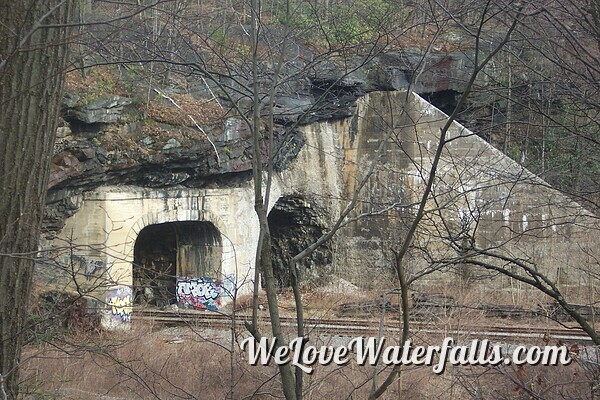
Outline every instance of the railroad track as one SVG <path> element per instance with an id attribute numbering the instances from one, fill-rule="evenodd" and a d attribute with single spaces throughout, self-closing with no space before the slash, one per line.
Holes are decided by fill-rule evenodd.
<path id="1" fill-rule="evenodd" d="M 556 341 L 573 342 L 590 344 L 592 339 L 579 328 L 555 328 L 524 326 L 508 326 L 494 325 L 482 327 L 477 326 L 452 328 L 433 327 L 433 324 L 419 321 L 412 321 L 411 327 L 420 333 L 445 336 L 464 337 L 466 336 L 511 341 L 509 340 L 538 339 L 550 338 L 550 344 Z M 230 329 L 232 325 L 232 316 L 210 312 L 205 312 L 188 310 L 170 311 L 135 308 L 133 314 L 133 321 L 149 321 L 170 326 L 201 326 L 214 329 Z M 378 320 L 371 320 L 316 318 L 306 318 L 304 322 L 306 334 L 326 334 L 342 336 L 378 336 L 380 328 Z M 397 323 L 386 322 L 383 327 L 383 335 L 398 337 L 401 333 L 401 326 Z M 237 313 L 234 323 L 236 327 L 243 327 L 245 321 L 249 321 L 251 316 L 244 313 Z M 281 325 L 286 328 L 296 328 L 296 318 L 281 316 Z M 270 325 L 270 318 L 266 316 L 258 316 L 259 324 Z"/>

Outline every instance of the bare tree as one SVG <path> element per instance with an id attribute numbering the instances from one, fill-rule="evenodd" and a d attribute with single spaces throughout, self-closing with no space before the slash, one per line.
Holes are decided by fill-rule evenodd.
<path id="1" fill-rule="evenodd" d="M 49 167 L 57 124 L 59 105 L 62 95 L 64 69 L 68 51 L 69 29 L 62 25 L 71 21 L 74 8 L 74 1 L 4 1 L 0 7 L 2 21 L 0 29 L 0 91 L 3 112 L 0 118 L 0 152 L 3 156 L 0 180 L 3 194 L 0 203 L 0 391 L 5 398 L 16 399 L 18 392 L 18 372 L 34 262 L 32 257 L 37 249 L 38 237 L 45 201 Z"/>
<path id="2" fill-rule="evenodd" d="M 279 127 L 277 123 L 284 119 L 277 111 L 276 96 L 293 93 L 314 69 L 322 68 L 332 61 L 343 66 L 340 76 L 318 88 L 322 94 L 315 103 L 328 101 L 339 83 L 352 72 L 371 59 L 394 34 L 381 29 L 390 21 L 386 11 L 370 22 L 371 27 L 342 25 L 334 7 L 309 3 L 271 2 L 269 10 L 257 0 L 248 5 L 223 5 L 214 19 L 192 1 L 161 5 L 146 14 L 133 11 L 144 24 L 116 18 L 101 26 L 113 24 L 127 39 L 113 47 L 97 41 L 89 42 L 104 60 L 99 63 L 117 63 L 124 67 L 123 71 L 136 71 L 145 78 L 147 105 L 155 93 L 166 99 L 171 98 L 161 86 L 184 86 L 185 77 L 192 77 L 204 83 L 211 98 L 215 99 L 249 130 L 252 142 L 252 175 L 256 215 L 260 226 L 260 238 L 256 255 L 255 294 L 252 319 L 246 324 L 249 330 L 258 340 L 258 292 L 261 272 L 264 277 L 273 331 L 279 346 L 285 345 L 284 334 L 279 319 L 276 278 L 273 272 L 268 215 L 273 200 L 271 190 L 277 154 L 281 149 L 278 139 L 309 119 L 317 105 L 292 113 L 298 118 Z M 558 300 L 563 297 L 562 292 L 548 283 L 545 276 L 517 257 L 511 257 L 493 247 L 477 246 L 473 230 L 479 220 L 483 221 L 477 207 L 468 208 L 469 195 L 479 188 L 462 189 L 460 183 L 450 189 L 461 194 L 449 194 L 445 175 L 440 173 L 440 163 L 450 145 L 461 138 L 462 133 L 456 135 L 454 122 L 476 86 L 505 48 L 512 63 L 515 59 L 517 28 L 523 28 L 523 22 L 541 12 L 534 4 L 489 1 L 474 7 L 451 3 L 453 9 L 445 2 L 425 1 L 418 2 L 423 12 L 417 19 L 436 26 L 435 38 L 427 44 L 426 57 L 448 25 L 458 27 L 471 46 L 473 69 L 464 91 L 450 116 L 440 124 L 432 150 L 418 144 L 416 153 L 408 155 L 422 186 L 412 194 L 412 201 L 407 203 L 399 199 L 367 208 L 363 191 L 378 168 L 382 168 L 379 156 L 357 174 L 354 190 L 331 227 L 312 244 L 289 260 L 291 282 L 296 302 L 297 335 L 305 335 L 300 283 L 302 271 L 300 263 L 320 246 L 333 239 L 339 230 L 361 219 L 403 212 L 405 218 L 400 242 L 391 245 L 393 272 L 397 280 L 403 311 L 403 340 L 410 336 L 408 304 L 410 287 L 423 277 L 459 266 L 481 266 L 529 283 Z M 307 389 L 301 370 L 286 365 L 279 367 L 285 398 L 301 399 Z M 399 121 L 388 121 L 379 150 L 391 142 L 402 151 L 406 144 L 396 131 Z M 381 396 L 398 377 L 400 368 L 394 368 L 379 387 L 377 372 L 373 380 L 372 399 Z M 420 250 L 429 263 L 421 270 L 414 270 L 409 255 Z M 446 246 L 447 251 L 440 255 L 427 247 L 427 234 Z M 507 97 L 515 98 L 517 75 L 513 69 L 505 92 Z M 420 121 L 406 112 L 401 118 L 404 125 L 418 126 Z M 506 179 L 502 183 L 482 181 L 477 186 L 509 186 L 514 182 Z M 310 37 L 317 46 L 309 53 L 299 42 Z M 464 224 L 458 226 L 451 220 L 462 209 L 466 214 Z M 514 269 L 506 268 L 506 262 L 518 267 L 526 274 L 512 276 Z M 213 144 L 216 154 L 211 163 L 219 168 L 221 156 Z M 468 174 L 458 172 L 452 179 L 468 181 Z M 392 106 L 401 108 L 413 100 L 408 92 L 404 102 Z M 508 127 L 512 144 L 515 137 L 510 116 Z M 417 80 L 423 68 L 422 64 L 415 72 L 413 79 Z M 354 52 L 360 55 L 360 62 L 350 61 Z M 274 28 L 270 23 L 275 18 L 283 22 Z M 530 177 L 521 177 L 515 182 L 532 181 Z M 489 262 L 492 258 L 505 264 L 500 266 Z M 514 115 L 518 107 L 514 106 L 506 114 Z M 509 247 L 511 239 L 496 247 Z M 129 3 L 122 6 L 138 9 Z"/>

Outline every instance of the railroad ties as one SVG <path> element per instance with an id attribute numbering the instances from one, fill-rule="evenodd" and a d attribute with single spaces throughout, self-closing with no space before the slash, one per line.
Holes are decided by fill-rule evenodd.
<path id="1" fill-rule="evenodd" d="M 518 320 L 541 317 L 564 322 L 574 321 L 556 302 L 540 305 L 535 309 L 526 309 L 521 305 L 491 304 L 480 303 L 474 306 L 460 305 L 453 297 L 438 293 L 427 293 L 417 292 L 412 294 L 412 298 L 410 310 L 410 319 L 416 321 L 425 321 L 450 316 L 453 311 L 468 309 L 481 311 L 485 317 Z M 337 316 L 342 317 L 366 317 L 381 313 L 383 309 L 392 316 L 400 313 L 400 304 L 388 301 L 373 300 L 340 304 Z M 573 304 L 569 305 L 588 321 L 600 321 L 600 308 L 586 305 Z"/>
<path id="2" fill-rule="evenodd" d="M 505 324 L 491 323 L 482 325 L 451 327 L 445 325 L 439 326 L 439 322 L 414 320 L 411 324 L 412 331 L 437 337 L 452 336 L 456 338 L 487 338 L 498 341 L 510 342 L 528 340 L 556 340 L 563 342 L 589 344 L 592 340 L 579 327 L 567 328 L 569 327 L 556 328 L 545 326 L 536 327 L 529 324 L 522 326 L 510 326 Z M 400 320 L 391 320 L 387 318 L 380 330 L 380 313 L 376 311 L 385 306 L 380 302 L 373 302 L 358 308 L 352 308 L 353 312 L 357 310 L 372 312 L 367 316 L 354 316 L 347 318 L 304 318 L 306 336 L 322 335 L 352 337 L 363 336 L 377 336 L 381 333 L 387 337 L 399 337 L 402 332 L 402 324 Z M 234 317 L 227 314 L 208 311 L 186 310 L 163 310 L 135 307 L 133 313 L 133 322 L 150 323 L 158 327 L 165 326 L 188 326 L 196 332 L 211 330 L 235 330 L 240 333 L 246 331 L 244 323 L 252 317 L 245 313 L 236 313 Z M 296 318 L 291 316 L 280 316 L 281 324 L 285 331 L 293 335 L 296 329 Z M 258 321 L 266 332 L 270 331 L 270 318 L 266 315 L 260 315 Z M 391 312 L 387 317 L 393 316 L 392 310 L 398 315 L 398 309 L 386 303 L 385 308 Z M 495 311 L 501 313 L 510 312 L 510 310 Z"/>

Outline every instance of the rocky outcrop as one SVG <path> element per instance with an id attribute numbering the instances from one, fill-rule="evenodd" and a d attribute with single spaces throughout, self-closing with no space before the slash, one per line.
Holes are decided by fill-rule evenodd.
<path id="1" fill-rule="evenodd" d="M 472 62 L 467 54 L 459 52 L 444 54 L 430 54 L 425 57 L 421 52 L 399 51 L 364 57 L 357 56 L 341 61 L 325 61 L 314 65 L 296 60 L 286 64 L 286 75 L 295 77 L 286 81 L 274 100 L 274 112 L 276 121 L 282 125 L 304 124 L 333 119 L 342 119 L 350 116 L 354 113 L 356 100 L 368 92 L 377 91 L 392 91 L 409 89 L 420 94 L 429 94 L 450 91 L 458 93 L 462 92 L 471 72 Z M 225 103 L 229 102 L 232 94 L 237 106 L 252 102 L 243 95 L 251 85 L 241 77 L 236 77 L 235 83 L 228 78 L 224 78 L 222 85 L 233 88 L 232 93 L 224 94 L 218 85 L 206 80 L 191 83 L 190 93 L 198 98 L 211 98 L 215 96 Z M 263 110 L 270 102 L 270 97 L 264 92 L 263 97 Z M 311 59 L 310 55 L 304 55 L 305 59 Z"/>
<path id="2" fill-rule="evenodd" d="M 104 123 L 116 123 L 120 121 L 123 115 L 126 106 L 130 106 L 132 102 L 130 98 L 119 96 L 109 96 L 86 102 L 80 103 L 80 99 L 78 95 L 71 94 L 66 97 L 64 103 L 66 107 L 64 115 L 65 119 L 73 119 L 87 124 Z"/>
<path id="3" fill-rule="evenodd" d="M 251 178 L 252 142 L 249 131 L 238 119 L 228 119 L 224 127 L 213 129 L 208 137 L 192 128 L 147 122 L 135 122 L 119 125 L 109 124 L 92 137 L 75 133 L 63 128 L 55 146 L 55 154 L 52 161 L 45 224 L 46 230 L 56 230 L 61 228 L 63 220 L 77 210 L 77 205 L 71 200 L 72 196 L 105 185 L 133 185 L 154 188 L 180 186 L 194 188 L 215 187 L 236 185 Z M 285 169 L 303 146 L 303 137 L 294 130 L 289 130 L 279 127 L 275 133 L 275 144 L 277 151 L 274 157 L 276 170 Z M 263 154 L 266 160 L 269 153 L 265 144 Z"/>
<path id="4" fill-rule="evenodd" d="M 220 125 L 206 126 L 203 133 L 193 126 L 182 126 L 144 119 L 130 98 L 116 95 L 94 96 L 68 93 L 63 102 L 63 114 L 66 124 L 59 129 L 50 176 L 46 229 L 60 229 L 60 221 L 72 213 L 75 206 L 69 202 L 68 197 L 105 185 L 136 185 L 144 187 L 170 187 L 179 185 L 196 188 L 235 185 L 250 178 L 252 150 L 252 142 L 249 130 L 240 120 L 232 118 L 221 120 Z M 358 57 L 347 62 L 344 67 L 334 62 L 326 62 L 310 68 L 302 63 L 292 63 L 287 67 L 299 73 L 274 100 L 274 111 L 276 124 L 274 161 L 276 170 L 286 169 L 303 146 L 304 139 L 296 127 L 314 122 L 347 118 L 354 114 L 357 99 L 369 92 L 377 90 L 398 90 L 407 88 L 414 79 L 416 89 L 426 92 L 449 90 L 459 91 L 468 69 L 468 58 L 462 53 L 429 56 L 427 63 L 421 64 L 421 56 L 416 53 L 386 53 L 365 60 Z M 231 99 L 207 81 L 192 87 L 190 94 L 200 97 L 210 94 L 218 97 L 223 105 Z M 265 158 L 269 157 L 265 140 L 262 151 Z M 263 102 L 267 104 L 271 101 L 265 95 Z M 165 105 L 175 107 L 166 100 Z"/>

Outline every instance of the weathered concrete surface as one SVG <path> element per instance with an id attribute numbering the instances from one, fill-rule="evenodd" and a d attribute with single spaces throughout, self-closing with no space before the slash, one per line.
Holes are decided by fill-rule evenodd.
<path id="1" fill-rule="evenodd" d="M 135 241 L 139 232 L 148 225 L 180 221 L 211 221 L 222 235 L 221 276 L 214 278 L 236 277 L 235 282 L 242 293 L 250 290 L 258 232 L 258 221 L 254 213 L 253 192 L 250 185 L 239 188 L 207 190 L 193 189 L 154 190 L 137 187 L 115 186 L 103 187 L 79 196 L 81 206 L 75 215 L 68 219 L 59 237 L 45 243 L 45 247 L 52 248 L 65 241 L 75 245 L 75 256 L 90 260 L 97 260 L 104 267 L 90 274 L 87 265 L 77 265 L 70 275 L 101 304 L 106 303 L 110 305 L 110 299 L 107 293 L 119 288 L 132 287 L 132 267 Z M 103 325 L 107 327 L 117 327 L 124 318 L 109 307 L 104 314 Z M 66 265 L 72 264 L 72 260 L 67 260 Z"/>
<path id="2" fill-rule="evenodd" d="M 474 240 L 474 246 L 525 262 L 562 284 L 576 286 L 585 285 L 590 275 L 598 271 L 598 219 L 580 206 L 510 159 L 458 123 L 453 123 L 448 131 L 431 197 L 427 204 L 425 217 L 420 225 L 407 262 L 412 274 L 430 268 L 460 270 L 460 264 L 452 261 L 457 255 L 451 245 L 461 244 L 471 236 Z M 355 188 L 377 156 L 381 158 L 367 182 L 355 214 L 376 213 L 392 204 L 398 205 L 393 210 L 367 218 L 349 226 L 337 238 L 335 260 L 340 270 L 357 282 L 365 282 L 365 274 L 374 277 L 388 275 L 390 268 L 390 249 L 398 249 L 422 195 L 439 139 L 440 130 L 446 122 L 447 116 L 414 94 L 406 98 L 401 92 L 369 93 L 359 103 L 358 110 L 352 120 L 340 121 L 332 131 L 337 133 L 336 143 L 327 145 L 329 124 L 311 125 L 317 135 L 311 136 L 307 131 L 307 147 L 326 148 L 331 158 L 343 156 L 344 163 L 337 163 L 337 184 L 332 181 L 333 171 L 329 165 L 327 176 L 311 189 L 341 199 L 336 212 L 348 202 Z M 317 164 L 318 156 L 313 156 L 312 165 L 308 162 L 297 170 L 307 170 Z M 454 279 L 446 273 L 445 279 Z M 319 160 L 325 166 L 328 162 Z"/>
<path id="3" fill-rule="evenodd" d="M 317 205 L 329 211 L 330 225 L 350 201 L 358 185 L 374 162 L 374 169 L 359 197 L 357 208 L 351 215 L 375 214 L 343 228 L 335 239 L 333 269 L 346 278 L 361 283 L 383 280 L 389 283 L 392 249 L 398 249 L 412 220 L 425 186 L 439 139 L 440 130 L 446 122 L 447 116 L 417 95 L 398 92 L 381 92 L 366 94 L 358 103 L 357 111 L 352 118 L 330 122 L 312 124 L 304 128 L 306 144 L 292 166 L 280 174 L 285 190 L 312 200 Z M 578 287 L 588 284 L 590 274 L 600 269 L 598 263 L 599 225 L 596 217 L 459 124 L 454 122 L 449 128 L 432 192 L 407 261 L 410 273 L 417 274 L 428 269 L 451 270 L 457 274 L 432 274 L 422 281 L 441 278 L 447 281 L 463 274 L 461 263 L 454 261 L 457 256 L 456 246 L 465 246 L 472 237 L 475 247 L 527 263 L 563 285 Z M 500 286 L 508 280 L 497 279 L 485 281 Z M 482 271 L 468 270 L 471 278 L 482 275 Z"/>
<path id="4" fill-rule="evenodd" d="M 271 207 L 282 197 L 304 198 L 307 205 L 326 211 L 319 219 L 330 227 L 347 205 L 373 163 L 373 174 L 366 180 L 356 208 L 351 215 L 373 214 L 344 227 L 335 238 L 331 269 L 357 282 L 384 280 L 390 284 L 390 252 L 399 246 L 412 219 L 428 178 L 432 160 L 446 116 L 417 95 L 400 92 L 373 92 L 359 99 L 356 112 L 351 118 L 310 124 L 302 127 L 304 145 L 289 167 L 275 175 Z M 586 284 L 586 269 L 598 268 L 598 222 L 586 210 L 553 189 L 459 124 L 453 123 L 448 131 L 431 197 L 408 259 L 409 273 L 416 274 L 428 268 L 460 271 L 453 245 L 465 243 L 472 237 L 478 248 L 491 249 L 504 255 L 526 261 L 564 285 Z M 77 248 L 78 256 L 99 261 L 105 269 L 96 271 L 86 263 L 73 274 L 86 282 L 101 303 L 107 304 L 105 326 L 127 321 L 126 292 L 112 303 L 115 288 L 128 287 L 132 284 L 133 247 L 139 231 L 147 225 L 179 221 L 208 221 L 214 224 L 222 236 L 223 249 L 221 278 L 234 274 L 243 293 L 250 290 L 253 277 L 258 225 L 253 208 L 253 190 L 250 181 L 236 182 L 229 187 L 198 189 L 181 187 L 146 189 L 136 186 L 106 186 L 69 198 L 76 209 L 56 238 L 43 244 L 48 249 L 65 241 L 87 246 Z M 455 279 L 439 274 L 429 278 Z"/>
<path id="5" fill-rule="evenodd" d="M 442 154 L 438 178 L 434 187 L 435 201 L 427 203 L 431 209 L 443 206 L 443 211 L 426 222 L 424 232 L 419 239 L 421 246 L 427 241 L 430 232 L 443 232 L 437 245 L 430 246 L 437 254 L 449 251 L 445 246 L 451 237 L 455 242 L 472 235 L 475 248 L 488 250 L 527 263 L 551 279 L 566 285 L 578 286 L 585 282 L 590 272 L 598 271 L 598 230 L 600 226 L 596 217 L 506 156 L 460 124 L 454 123 L 448 133 L 448 143 Z M 418 137 L 418 151 L 424 155 L 419 164 L 427 172 L 439 135 L 439 131 L 445 122 L 445 116 L 422 100 L 417 99 L 424 112 L 417 127 Z M 448 226 L 444 229 L 440 228 L 442 219 Z M 422 170 L 416 169 L 423 178 L 427 176 Z"/>

